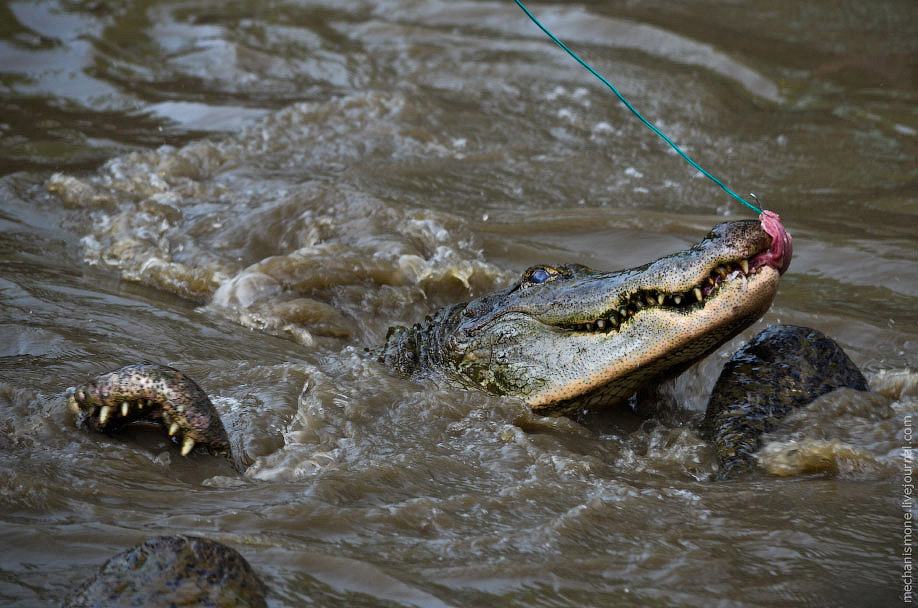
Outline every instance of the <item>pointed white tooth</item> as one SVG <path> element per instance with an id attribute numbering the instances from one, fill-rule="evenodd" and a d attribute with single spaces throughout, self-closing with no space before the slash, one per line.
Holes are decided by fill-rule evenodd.
<path id="1" fill-rule="evenodd" d="M 657 297 L 657 302 L 659 305 L 663 305 L 665 298 L 666 297 L 662 294 L 659 294 Z"/>
<path id="2" fill-rule="evenodd" d="M 673 296 L 673 300 L 676 305 L 678 305 L 680 304 L 682 300 L 682 296 L 677 294 Z"/>
<path id="3" fill-rule="evenodd" d="M 703 297 L 701 289 L 697 287 L 693 288 L 693 292 L 698 302 L 702 302 L 703 301 Z"/>
<path id="4" fill-rule="evenodd" d="M 605 327 L 605 321 L 604 319 L 601 319 L 597 320 L 596 324 L 599 330 L 603 330 Z"/>
<path id="5" fill-rule="evenodd" d="M 625 307 L 621 308 L 618 311 L 621 317 L 626 318 L 628 315 L 628 311 Z"/>
<path id="6" fill-rule="evenodd" d="M 98 419 L 100 424 L 105 425 L 110 416 L 112 409 L 111 407 L 106 405 L 101 408 Z"/>
<path id="7" fill-rule="evenodd" d="M 179 425 L 175 422 L 173 422 L 170 426 L 168 431 L 168 435 L 170 436 L 174 436 L 179 430 L 180 429 Z"/>
<path id="8" fill-rule="evenodd" d="M 190 437 L 185 437 L 182 444 L 181 453 L 182 456 L 187 456 L 191 452 L 195 445 L 195 441 Z"/>
<path id="9" fill-rule="evenodd" d="M 720 276 L 722 279 L 727 277 L 728 272 L 726 268 L 722 266 L 717 266 L 716 271 Z"/>
<path id="10" fill-rule="evenodd" d="M 744 274 L 748 274 L 749 272 L 749 265 L 748 261 L 744 259 L 739 263 L 742 270 Z"/>
<path id="11" fill-rule="evenodd" d="M 124 417 L 128 416 L 130 410 L 128 401 L 124 401 L 121 406 L 121 413 L 122 417 Z"/>

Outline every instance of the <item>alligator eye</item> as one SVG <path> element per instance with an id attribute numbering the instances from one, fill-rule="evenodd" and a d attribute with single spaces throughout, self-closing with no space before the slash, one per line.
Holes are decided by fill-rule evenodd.
<path id="1" fill-rule="evenodd" d="M 529 277 L 529 281 L 533 283 L 543 283 L 549 279 L 549 273 L 544 269 L 539 268 L 532 272 Z"/>
<path id="2" fill-rule="evenodd" d="M 555 279 L 560 275 L 559 271 L 551 267 L 537 266 L 529 269 L 524 273 L 523 280 L 523 285 L 533 285 L 545 283 Z"/>

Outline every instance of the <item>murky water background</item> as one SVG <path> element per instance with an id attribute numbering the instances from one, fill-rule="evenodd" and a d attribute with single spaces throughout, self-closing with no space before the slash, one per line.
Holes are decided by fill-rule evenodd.
<path id="1" fill-rule="evenodd" d="M 519 402 L 393 378 L 363 351 L 381 343 L 390 324 L 415 322 L 437 307 L 500 287 L 535 262 L 578 262 L 609 270 L 638 264 L 698 241 L 717 220 L 752 216 L 665 149 L 594 80 L 542 36 L 512 2 L 352 1 L 326 2 L 4 2 L 0 11 L 0 601 L 13 607 L 53 605 L 109 556 L 159 533 L 194 533 L 226 542 L 242 552 L 272 589 L 271 606 L 891 605 L 903 590 L 903 455 L 909 416 L 918 416 L 918 265 L 918 6 L 913 2 L 597 2 L 538 4 L 530 7 L 698 161 L 741 192 L 755 191 L 794 234 L 795 259 L 765 320 L 674 383 L 683 410 L 664 426 L 614 417 L 596 430 L 569 421 L 536 419 Z M 713 456 L 694 429 L 724 358 L 757 330 L 776 321 L 813 326 L 836 338 L 868 375 L 876 394 L 836 393 L 794 416 L 773 436 L 760 471 L 738 482 L 712 483 Z M 77 430 L 59 395 L 66 387 L 124 364 L 144 360 L 180 366 L 211 393 L 237 446 L 253 464 L 242 478 L 216 458 L 181 458 L 159 433 L 139 430 L 117 439 Z"/>

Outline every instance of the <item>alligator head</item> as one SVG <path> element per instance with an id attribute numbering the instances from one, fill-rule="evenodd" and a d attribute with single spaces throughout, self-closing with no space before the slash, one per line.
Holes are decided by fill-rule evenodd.
<path id="1" fill-rule="evenodd" d="M 520 280 L 507 289 L 443 309 L 414 328 L 392 328 L 379 359 L 406 375 L 441 374 L 466 386 L 479 387 L 492 394 L 519 396 L 539 415 L 566 415 L 582 409 L 622 402 L 651 380 L 677 373 L 708 354 L 761 317 L 768 310 L 791 255 L 791 240 L 775 214 L 765 211 L 759 223 L 752 220 L 720 223 L 697 245 L 636 268 L 612 272 L 597 271 L 581 265 L 534 266 L 525 271 Z"/>

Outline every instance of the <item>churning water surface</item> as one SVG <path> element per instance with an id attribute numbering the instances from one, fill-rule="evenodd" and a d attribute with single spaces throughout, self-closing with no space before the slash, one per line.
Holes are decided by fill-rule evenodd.
<path id="1" fill-rule="evenodd" d="M 906 511 L 904 451 L 918 415 L 918 59 L 918 9 L 913 2 L 560 2 L 529 7 L 689 153 L 740 192 L 755 191 L 793 233 L 795 256 L 771 310 L 762 321 L 680 378 L 671 389 L 683 411 L 662 425 L 613 419 L 592 429 L 568 420 L 535 418 L 521 402 L 393 377 L 365 351 L 382 343 L 389 325 L 414 323 L 435 309 L 506 285 L 531 264 L 576 262 L 610 270 L 637 265 L 697 242 L 717 221 L 752 215 L 683 163 L 532 25 L 512 2 L 414 0 L 265 2 L 70 2 L 57 0 L 0 4 L 0 603 L 16 607 L 55 604 L 111 555 L 158 534 L 188 533 L 210 537 L 239 549 L 269 585 L 271 606 L 658 606 L 887 605 L 902 601 Z M 874 394 L 835 393 L 796 414 L 771 437 L 758 470 L 740 481 L 711 482 L 716 461 L 695 428 L 725 358 L 757 330 L 777 321 L 815 327 L 837 339 L 868 375 Z M 181 367 L 212 395 L 234 443 L 252 464 L 243 476 L 206 455 L 182 458 L 160 432 L 136 431 L 114 438 L 77 429 L 60 396 L 64 389 L 117 366 L 145 360 Z"/>

